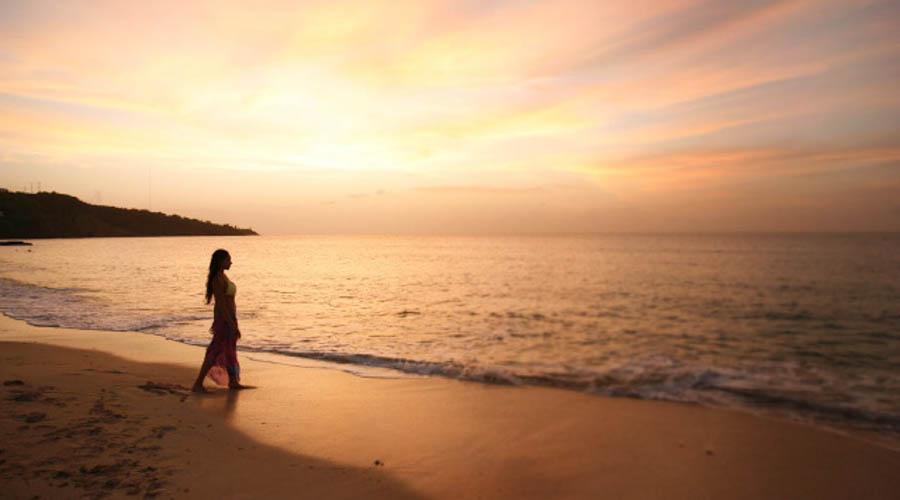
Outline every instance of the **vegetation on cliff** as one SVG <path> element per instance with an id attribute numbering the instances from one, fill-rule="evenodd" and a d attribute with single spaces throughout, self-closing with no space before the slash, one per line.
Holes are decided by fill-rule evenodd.
<path id="1" fill-rule="evenodd" d="M 42 192 L 31 194 L 0 189 L 0 238 L 48 238 L 93 237 L 150 236 L 227 235 L 257 235 L 252 229 L 239 228 L 226 224 L 215 224 L 211 222 L 137 209 L 128 209 L 88 204 L 72 196 L 53 192 Z"/>

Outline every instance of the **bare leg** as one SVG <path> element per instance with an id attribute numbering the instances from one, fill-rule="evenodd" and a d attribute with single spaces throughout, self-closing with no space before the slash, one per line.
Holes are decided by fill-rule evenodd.
<path id="1" fill-rule="evenodd" d="M 200 371 L 196 380 L 192 388 L 192 392 L 201 393 L 206 392 L 203 386 L 203 381 L 206 376 L 213 365 L 214 361 L 210 356 L 206 356 L 201 366 Z"/>

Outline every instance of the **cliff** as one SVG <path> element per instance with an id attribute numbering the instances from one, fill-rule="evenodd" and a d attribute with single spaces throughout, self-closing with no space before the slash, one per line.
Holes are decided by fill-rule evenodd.
<path id="1" fill-rule="evenodd" d="M 88 204 L 72 196 L 53 192 L 44 192 L 33 194 L 16 192 L 0 189 L 0 238 L 49 238 L 94 237 L 151 236 L 228 235 L 258 235 L 253 230 L 166 214 L 146 210 L 128 209 Z"/>

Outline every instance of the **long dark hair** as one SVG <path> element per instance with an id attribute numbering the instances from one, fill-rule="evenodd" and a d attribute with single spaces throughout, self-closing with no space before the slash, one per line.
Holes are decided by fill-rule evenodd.
<path id="1" fill-rule="evenodd" d="M 216 276 L 222 269 L 222 263 L 230 256 L 226 249 L 217 249 L 212 254 L 209 266 L 209 272 L 206 284 L 206 291 L 205 295 L 206 303 L 210 304 L 213 293 L 213 281 Z"/>

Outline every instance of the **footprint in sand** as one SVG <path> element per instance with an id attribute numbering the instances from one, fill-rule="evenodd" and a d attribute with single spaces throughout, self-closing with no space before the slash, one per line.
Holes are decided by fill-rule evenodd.
<path id="1" fill-rule="evenodd" d="M 154 428 L 151 432 L 157 439 L 161 439 L 168 433 L 177 430 L 177 427 L 168 425 Z"/>
<path id="2" fill-rule="evenodd" d="M 23 388 L 26 384 L 20 380 L 9 380 L 4 382 L 4 386 L 13 387 L 22 387 L 21 389 L 17 388 L 11 389 L 10 394 L 6 399 L 10 401 L 21 402 L 37 402 L 48 403 L 60 407 L 65 407 L 66 403 L 57 398 L 48 396 L 45 394 L 55 390 L 55 386 L 41 386 L 35 389 Z"/>
<path id="3" fill-rule="evenodd" d="M 157 383 L 157 382 L 148 381 L 144 384 L 137 387 L 143 390 L 159 395 L 171 394 L 178 395 L 185 395 L 189 393 L 189 391 L 186 387 L 176 384 Z"/>
<path id="4" fill-rule="evenodd" d="M 22 415 L 17 416 L 16 418 L 27 423 L 34 423 L 43 421 L 47 416 L 45 413 L 39 412 L 30 412 L 30 413 Z"/>
<path id="5" fill-rule="evenodd" d="M 15 391 L 12 396 L 8 397 L 7 399 L 12 401 L 21 402 L 32 402 L 40 400 L 42 396 L 40 392 L 34 391 Z"/>

